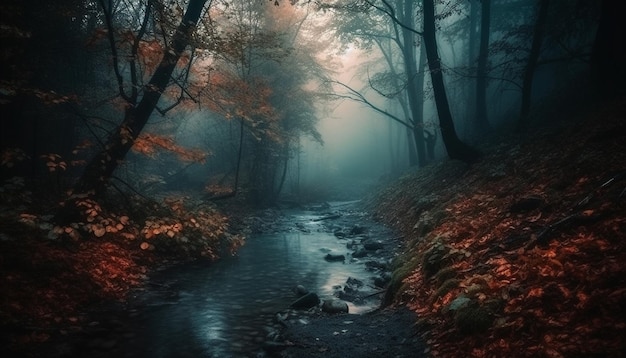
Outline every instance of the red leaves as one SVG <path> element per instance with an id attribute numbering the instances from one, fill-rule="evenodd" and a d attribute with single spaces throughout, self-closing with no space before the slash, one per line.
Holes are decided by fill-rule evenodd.
<path id="1" fill-rule="evenodd" d="M 208 155 L 204 150 L 185 148 L 176 144 L 173 138 L 169 137 L 152 134 L 142 134 L 134 141 L 133 150 L 143 154 L 152 158 L 155 158 L 160 148 L 175 154 L 179 160 L 186 162 L 193 162 L 204 163 Z"/>
<path id="2" fill-rule="evenodd" d="M 532 356 L 559 357 L 590 355 L 621 356 L 626 349 L 626 326 L 625 315 L 626 289 L 623 278 L 626 274 L 626 219 L 623 203 L 623 184 L 599 187 L 611 173 L 623 171 L 626 155 L 625 146 L 606 145 L 602 149 L 614 157 L 609 162 L 593 151 L 581 155 L 580 143 L 586 143 L 589 132 L 616 124 L 602 120 L 588 124 L 560 141 L 557 149 L 552 141 L 535 141 L 518 151 L 503 150 L 491 153 L 489 158 L 460 175 L 449 162 L 406 178 L 381 198 L 379 210 L 383 219 L 402 231 L 407 238 L 414 238 L 411 259 L 419 262 L 435 241 L 440 243 L 449 250 L 441 270 L 454 270 L 458 286 L 432 299 L 442 284 L 436 274 L 427 279 L 420 263 L 408 274 L 401 292 L 396 295 L 424 320 L 433 323 L 428 334 L 431 353 L 439 357 L 495 356 L 509 357 Z M 452 315 L 447 309 L 461 295 L 479 304 L 498 303 L 492 327 L 482 335 L 460 337 Z M 519 197 L 539 196 L 545 204 L 525 212 L 510 212 L 511 206 Z M 547 227 L 571 216 L 571 221 L 552 229 L 544 244 L 533 248 L 528 243 Z M 440 217 L 429 232 L 417 231 L 421 226 L 415 224 L 426 209 L 431 217 Z M 489 177 L 490 169 L 504 163 L 508 175 L 502 178 Z M 425 200 L 436 195 L 437 202 Z M 569 158 L 573 162 L 564 163 L 562 158 Z"/>

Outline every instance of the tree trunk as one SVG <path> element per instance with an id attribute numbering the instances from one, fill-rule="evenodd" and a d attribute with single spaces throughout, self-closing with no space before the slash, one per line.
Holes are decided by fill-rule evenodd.
<path id="1" fill-rule="evenodd" d="M 182 53 L 188 44 L 190 35 L 194 30 L 207 0 L 190 0 L 186 12 L 173 37 L 171 44 L 171 50 L 165 51 L 164 56 L 149 82 L 144 88 L 144 94 L 139 104 L 126 110 L 124 119 L 107 140 L 104 147 L 87 165 L 83 174 L 74 188 L 74 194 L 89 194 L 97 197 L 105 191 L 106 184 L 119 164 L 125 157 L 142 130 L 156 106 L 163 92 L 166 88 L 177 63 Z"/>
<path id="2" fill-rule="evenodd" d="M 592 73 L 594 77 L 596 90 L 601 96 L 616 96 L 625 92 L 626 72 L 626 26 L 623 21 L 623 15 L 626 8 L 624 1 L 606 0 L 602 0 L 601 15 L 592 51 L 591 63 Z"/>
<path id="3" fill-rule="evenodd" d="M 418 95 L 423 89 L 423 81 L 418 80 L 419 73 L 416 62 L 414 33 L 405 28 L 401 28 L 403 43 L 402 50 L 405 70 L 407 77 L 407 91 L 409 106 L 413 120 L 413 126 L 415 145 L 417 151 L 419 167 L 424 167 L 427 163 L 423 130 L 423 96 Z M 414 23 L 413 14 L 414 5 L 412 0 L 405 0 L 402 15 L 402 20 L 405 25 L 412 27 Z M 418 88 L 421 82 L 422 87 Z"/>
<path id="4" fill-rule="evenodd" d="M 490 27 L 491 0 L 482 0 L 481 11 L 480 42 L 479 53 L 477 67 L 476 94 L 476 107 L 474 119 L 474 128 L 478 134 L 487 131 L 491 129 L 488 119 L 486 98 L 487 82 L 487 69 L 488 51 Z"/>
<path id="5" fill-rule="evenodd" d="M 548 0 L 540 0 L 538 12 L 534 26 L 532 43 L 529 55 L 523 75 L 522 96 L 520 113 L 520 117 L 518 125 L 518 130 L 524 130 L 528 125 L 531 103 L 532 89 L 533 81 L 539 57 L 540 56 L 548 10 L 550 1 Z"/>
<path id="6" fill-rule="evenodd" d="M 433 89 L 441 130 L 442 138 L 448 154 L 451 159 L 457 159 L 467 163 L 472 163 L 477 161 L 481 156 L 480 152 L 461 141 L 457 135 L 449 105 L 445 88 L 440 60 L 438 53 L 436 40 L 434 0 L 423 0 L 424 22 L 423 36 Z"/>
<path id="7" fill-rule="evenodd" d="M 428 154 L 428 149 L 427 142 L 425 139 L 425 135 L 429 132 L 425 131 L 423 119 L 424 95 L 424 71 L 426 64 L 426 53 L 424 43 L 420 47 L 420 54 L 418 62 L 417 71 L 415 75 L 415 96 L 416 100 L 414 105 L 411 107 L 415 115 L 419 115 L 419 121 L 414 121 L 416 122 L 413 128 L 413 135 L 415 143 L 419 142 L 425 152 L 423 155 L 425 158 L 420 166 L 422 167 L 434 158 Z"/>

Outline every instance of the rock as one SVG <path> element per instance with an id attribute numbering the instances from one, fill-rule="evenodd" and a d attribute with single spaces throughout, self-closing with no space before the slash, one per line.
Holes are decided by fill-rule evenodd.
<path id="1" fill-rule="evenodd" d="M 421 213 L 417 222 L 413 228 L 419 237 L 424 236 L 431 231 L 434 226 L 434 219 L 430 212 L 431 211 L 425 211 Z"/>
<path id="2" fill-rule="evenodd" d="M 320 302 L 320 300 L 317 294 L 313 292 L 309 292 L 295 301 L 290 305 L 291 308 L 304 310 L 317 306 Z"/>
<path id="3" fill-rule="evenodd" d="M 332 262 L 345 261 L 345 256 L 341 254 L 333 254 L 329 253 L 323 258 L 327 261 Z"/>
<path id="4" fill-rule="evenodd" d="M 265 341 L 262 347 L 266 352 L 270 353 L 274 353 L 279 352 L 291 346 L 293 346 L 292 345 L 286 342 Z"/>
<path id="5" fill-rule="evenodd" d="M 349 285 L 358 287 L 362 287 L 364 284 L 364 282 L 358 279 L 351 277 L 349 277 L 346 282 Z"/>
<path id="6" fill-rule="evenodd" d="M 335 237 L 340 238 L 345 238 L 347 235 L 343 231 L 339 230 L 338 230 L 333 233 Z"/>
<path id="7" fill-rule="evenodd" d="M 370 241 L 363 243 L 363 245 L 366 250 L 372 251 L 379 250 L 384 248 L 384 244 L 380 241 L 376 241 L 372 242 L 373 241 Z"/>
<path id="8" fill-rule="evenodd" d="M 324 300 L 323 304 L 322 305 L 322 311 L 331 314 L 343 313 L 347 313 L 349 312 L 349 308 L 347 303 L 340 300 L 332 299 L 328 299 L 330 300 Z"/>
<path id="9" fill-rule="evenodd" d="M 365 233 L 366 229 L 365 227 L 358 225 L 356 225 L 352 227 L 349 233 L 351 235 L 360 235 L 364 233 Z"/>
<path id="10" fill-rule="evenodd" d="M 297 285 L 294 289 L 294 293 L 298 296 L 296 297 L 301 297 L 309 293 L 309 292 L 305 287 L 301 285 Z"/>
<path id="11" fill-rule="evenodd" d="M 372 270 L 376 269 L 387 270 L 388 266 L 387 263 L 373 260 L 372 260 L 365 262 L 365 266 L 369 269 Z"/>
<path id="12" fill-rule="evenodd" d="M 311 231 L 307 229 L 304 224 L 300 223 L 296 223 L 296 225 L 295 225 L 297 229 L 298 230 L 305 233 L 309 233 Z"/>
<path id="13" fill-rule="evenodd" d="M 470 303 L 471 299 L 467 297 L 463 296 L 459 296 L 452 301 L 447 308 L 447 311 L 455 311 L 460 309 L 466 306 Z"/>
<path id="14" fill-rule="evenodd" d="M 352 254 L 352 257 L 357 258 L 362 258 L 367 256 L 368 255 L 368 251 L 366 249 L 362 248 L 361 248 L 357 250 Z"/>
<path id="15" fill-rule="evenodd" d="M 390 274 L 387 272 L 383 273 L 381 275 L 374 278 L 374 285 L 377 287 L 381 288 L 385 288 L 387 285 L 391 280 L 391 274 Z"/>

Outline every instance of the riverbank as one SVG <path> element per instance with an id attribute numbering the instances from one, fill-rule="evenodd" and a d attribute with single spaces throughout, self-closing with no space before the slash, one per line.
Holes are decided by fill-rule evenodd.
<path id="1" fill-rule="evenodd" d="M 406 176 L 371 199 L 369 205 L 375 217 L 406 237 L 406 249 L 396 269 L 388 298 L 395 305 L 408 307 L 420 317 L 416 324 L 434 357 L 532 356 L 557 357 L 626 356 L 626 310 L 626 152 L 626 102 L 622 101 L 598 108 L 566 122 L 552 123 L 520 137 L 507 137 L 485 149 L 486 155 L 482 162 L 469 166 L 449 161 L 437 164 Z"/>
<path id="2" fill-rule="evenodd" d="M 481 162 L 471 166 L 452 161 L 441 162 L 407 175 L 368 198 L 364 204 L 376 220 L 390 227 L 404 239 L 403 251 L 395 261 L 395 269 L 385 300 L 389 307 L 372 315 L 323 317 L 313 325 L 296 327 L 289 336 L 294 346 L 284 353 L 283 357 L 351 356 L 358 357 L 390 356 L 475 357 L 626 357 L 626 280 L 626 134 L 626 102 L 622 101 L 584 113 L 566 122 L 550 123 L 521 137 L 507 137 L 484 148 L 486 155 Z M 355 329 L 345 322 L 359 322 L 360 329 Z M 402 315 L 407 311 L 412 313 L 411 320 Z M 403 343 L 411 342 L 410 354 Z M 390 342 L 401 342 L 391 349 Z"/>
<path id="3" fill-rule="evenodd" d="M 617 102 L 563 123 L 554 123 L 522 137 L 508 137 L 484 147 L 485 159 L 471 167 L 452 161 L 440 162 L 405 176 L 368 198 L 363 204 L 369 215 L 358 209 L 353 216 L 322 211 L 314 218 L 343 243 L 346 257 L 372 262 L 371 285 L 390 285 L 385 296 L 386 309 L 359 316 L 322 314 L 287 327 L 280 339 L 267 341 L 268 354 L 286 357 L 346 356 L 363 357 L 393 356 L 476 357 L 490 356 L 611 357 L 625 356 L 626 308 L 626 211 L 626 151 L 625 102 Z M 93 304 L 117 302 L 114 306 L 102 306 L 101 317 L 110 317 L 112 310 L 134 318 L 125 305 L 127 294 L 144 283 L 150 270 L 173 262 L 157 254 L 159 249 L 167 249 L 171 238 L 181 238 L 183 256 L 193 252 L 215 253 L 224 249 L 218 240 L 211 241 L 213 251 L 203 250 L 207 241 L 185 242 L 174 220 L 181 220 L 194 236 L 204 224 L 231 244 L 238 245 L 237 236 L 228 232 L 224 215 L 214 210 L 184 211 L 176 200 L 170 202 L 173 211 L 154 210 L 162 219 L 142 218 L 136 226 L 125 215 L 105 216 L 100 209 L 89 207 L 99 222 L 112 221 L 104 233 L 90 220 L 81 224 L 81 240 L 57 240 L 47 236 L 56 232 L 44 210 L 19 181 L 3 183 L 0 248 L 1 280 L 3 295 L 1 321 L 3 356 L 77 357 L 83 349 L 106 356 L 124 350 L 118 337 L 136 334 L 122 320 L 94 317 Z M 253 230 L 308 230 L 306 226 L 281 221 L 279 211 L 270 210 L 247 219 L 230 215 L 236 232 L 250 226 Z M 365 231 L 371 218 L 394 229 L 391 235 Z M 394 275 L 387 275 L 389 260 L 394 257 Z M 61 235 L 73 235 L 73 229 L 65 228 Z M 347 294 L 343 284 L 336 294 Z"/>

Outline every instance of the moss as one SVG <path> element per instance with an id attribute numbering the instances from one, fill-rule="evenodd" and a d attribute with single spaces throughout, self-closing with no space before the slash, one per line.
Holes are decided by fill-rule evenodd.
<path id="1" fill-rule="evenodd" d="M 469 297 L 474 297 L 480 293 L 481 293 L 485 291 L 485 286 L 478 284 L 473 284 L 466 288 L 466 295 Z"/>
<path id="2" fill-rule="evenodd" d="M 456 268 L 449 266 L 444 268 L 440 269 L 434 277 L 434 278 L 438 285 L 440 285 L 446 281 L 452 278 L 456 278 L 458 273 Z"/>
<path id="3" fill-rule="evenodd" d="M 422 267 L 425 277 L 427 278 L 431 277 L 437 273 L 445 264 L 445 257 L 448 253 L 449 249 L 442 244 L 444 243 L 437 241 L 429 250 L 425 252 L 423 258 Z"/>
<path id="4" fill-rule="evenodd" d="M 460 280 L 455 278 L 451 278 L 442 283 L 432 296 L 432 302 L 436 301 L 438 298 L 443 296 L 459 286 Z"/>
<path id="5" fill-rule="evenodd" d="M 416 270 L 419 265 L 419 260 L 412 250 L 395 259 L 392 265 L 395 268 L 392 274 L 392 276 L 384 298 L 382 304 L 384 306 L 390 305 L 397 298 L 397 294 L 403 291 L 404 286 L 403 281 L 412 273 Z"/>
<path id="6" fill-rule="evenodd" d="M 480 305 L 476 302 L 473 302 L 457 310 L 455 316 L 455 325 L 460 333 L 466 335 L 472 335 L 482 333 L 491 327 L 493 320 L 493 314 L 489 309 Z"/>

